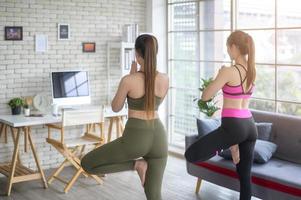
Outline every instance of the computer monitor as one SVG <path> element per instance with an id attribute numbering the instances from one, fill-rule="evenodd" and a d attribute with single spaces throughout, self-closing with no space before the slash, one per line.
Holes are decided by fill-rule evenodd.
<path id="1" fill-rule="evenodd" d="M 51 77 L 52 95 L 53 103 L 62 106 L 69 106 L 83 104 L 89 104 L 91 101 L 89 87 L 88 71 L 62 71 L 60 72 L 51 72 Z"/>

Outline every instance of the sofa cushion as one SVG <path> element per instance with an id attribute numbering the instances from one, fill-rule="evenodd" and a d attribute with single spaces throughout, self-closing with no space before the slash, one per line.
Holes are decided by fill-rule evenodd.
<path id="1" fill-rule="evenodd" d="M 273 123 L 271 138 L 271 142 L 272 142 L 278 145 L 277 150 L 274 156 L 280 159 L 289 161 L 301 164 L 301 158 L 300 154 L 301 150 L 301 117 L 292 116 L 281 114 L 256 110 L 252 110 L 253 117 L 256 122 L 269 122 Z"/>
<path id="2" fill-rule="evenodd" d="M 254 162 L 261 164 L 268 162 L 277 149 L 277 145 L 271 142 L 258 139 L 256 142 L 254 150 Z M 232 160 L 231 151 L 228 149 L 225 150 L 219 153 L 220 156 L 226 159 L 231 160 Z"/>
<path id="3" fill-rule="evenodd" d="M 296 196 L 301 196 L 301 176 L 298 175 L 301 174 L 301 166 L 298 164 L 278 159 L 272 158 L 268 163 L 262 164 L 253 164 L 252 171 L 252 183 L 260 186 L 290 194 Z M 238 176 L 236 172 L 235 166 L 232 161 L 226 160 L 219 156 L 216 156 L 205 162 L 195 163 L 196 165 L 226 176 L 238 179 Z"/>
<path id="4" fill-rule="evenodd" d="M 198 134 L 199 136 L 203 136 L 218 128 L 221 124 L 221 119 L 219 118 L 208 118 L 210 119 L 202 118 L 203 119 L 197 118 L 197 124 Z M 271 137 L 272 127 L 272 123 L 266 122 L 262 122 L 258 123 L 255 123 L 256 126 L 258 131 L 258 139 L 269 141 Z"/>
<path id="5" fill-rule="evenodd" d="M 201 137 L 207 134 L 216 129 L 221 125 L 221 121 L 220 118 L 216 118 L 206 119 L 205 118 L 201 119 L 197 118 L 197 123 L 198 135 Z"/>
<path id="6" fill-rule="evenodd" d="M 270 141 L 271 137 L 272 129 L 272 125 L 274 124 L 267 122 L 256 122 L 255 124 L 257 128 L 258 134 L 258 139 L 269 141 Z"/>

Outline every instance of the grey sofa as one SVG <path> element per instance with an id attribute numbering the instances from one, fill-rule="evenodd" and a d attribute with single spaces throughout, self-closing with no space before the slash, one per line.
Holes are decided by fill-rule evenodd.
<path id="1" fill-rule="evenodd" d="M 255 197 L 266 200 L 301 200 L 301 118 L 297 117 L 261 111 L 252 110 L 253 116 L 256 122 L 272 122 L 273 125 L 271 141 L 278 145 L 277 151 L 270 161 L 264 164 L 253 164 L 252 171 L 252 192 Z M 191 175 L 197 177 L 196 193 L 199 192 L 201 180 L 205 180 L 212 183 L 234 190 L 239 191 L 239 182 L 234 165 L 232 161 L 226 160 L 217 155 L 206 162 L 198 163 L 191 163 L 187 162 L 187 172 Z M 186 148 L 190 145 L 197 139 L 197 135 L 190 136 L 186 136 Z"/>

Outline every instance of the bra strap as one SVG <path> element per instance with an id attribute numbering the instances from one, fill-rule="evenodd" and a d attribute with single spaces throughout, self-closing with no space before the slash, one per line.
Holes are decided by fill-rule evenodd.
<path id="1" fill-rule="evenodd" d="M 241 84 L 240 83 L 243 93 L 245 93 L 243 86 L 243 82 L 240 70 L 238 68 L 235 64 L 234 66 L 237 70 L 239 73 Z M 244 78 L 244 80 L 245 80 L 245 79 Z"/>

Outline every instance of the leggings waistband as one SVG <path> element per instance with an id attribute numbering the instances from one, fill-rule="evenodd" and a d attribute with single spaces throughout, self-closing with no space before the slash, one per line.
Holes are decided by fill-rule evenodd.
<path id="1" fill-rule="evenodd" d="M 227 108 L 223 108 L 222 111 L 221 115 L 222 117 L 226 117 L 243 118 L 248 118 L 252 117 L 252 114 L 250 110 L 248 109 L 243 109 Z"/>

